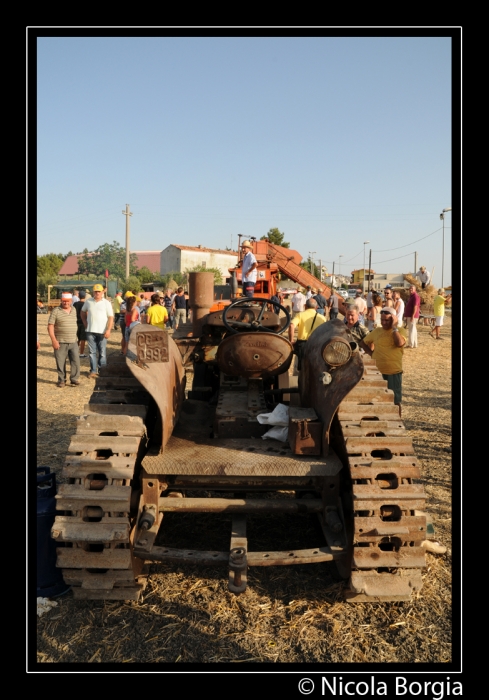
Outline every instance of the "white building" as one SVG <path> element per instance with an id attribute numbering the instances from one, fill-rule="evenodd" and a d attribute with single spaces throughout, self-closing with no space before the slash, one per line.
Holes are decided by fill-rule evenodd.
<path id="1" fill-rule="evenodd" d="M 220 270 L 224 280 L 230 276 L 229 269 L 236 266 L 238 259 L 238 252 L 210 249 L 200 245 L 195 247 L 181 245 L 171 244 L 161 252 L 160 273 L 163 275 L 173 272 L 184 272 L 197 266 L 201 266 L 207 268 L 216 268 Z"/>
<path id="2" fill-rule="evenodd" d="M 404 280 L 404 276 L 401 272 L 401 274 L 373 274 L 371 277 L 370 288 L 376 291 L 382 291 L 388 283 L 393 287 L 402 288 L 409 288 L 409 283 Z M 368 281 L 366 281 L 366 286 L 368 285 Z"/>

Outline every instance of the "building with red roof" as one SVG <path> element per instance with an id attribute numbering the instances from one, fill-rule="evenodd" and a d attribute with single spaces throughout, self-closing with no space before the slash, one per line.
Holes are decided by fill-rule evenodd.
<path id="1" fill-rule="evenodd" d="M 146 266 L 151 272 L 159 274 L 160 270 L 161 251 L 131 251 L 131 254 L 137 255 L 135 263 L 138 270 Z M 79 274 L 78 265 L 78 261 L 84 254 L 75 254 L 67 257 L 62 266 L 59 272 L 59 275 L 66 278 L 70 277 L 74 277 Z M 89 257 L 94 253 L 88 253 Z"/>

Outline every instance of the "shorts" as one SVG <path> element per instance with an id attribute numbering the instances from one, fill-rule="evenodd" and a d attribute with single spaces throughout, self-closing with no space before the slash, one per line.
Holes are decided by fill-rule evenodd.
<path id="1" fill-rule="evenodd" d="M 443 325 L 443 321 L 444 317 L 442 316 L 439 316 L 435 317 L 435 327 L 440 327 Z"/>
<path id="2" fill-rule="evenodd" d="M 125 327 L 124 334 L 126 344 L 127 343 L 129 343 L 129 340 L 131 332 L 134 326 L 140 324 L 140 320 L 132 321 L 130 325 Z"/>
<path id="3" fill-rule="evenodd" d="M 83 323 L 78 323 L 77 326 L 77 340 L 80 341 L 86 341 L 86 331 L 85 327 Z"/>
<path id="4" fill-rule="evenodd" d="M 185 324 L 187 319 L 186 318 L 187 314 L 186 309 L 182 308 L 177 308 L 175 311 L 174 317 L 175 325 L 178 326 L 181 322 L 181 324 Z"/>
<path id="5" fill-rule="evenodd" d="M 402 400 L 402 372 L 398 372 L 400 373 L 389 375 L 382 374 L 383 379 L 387 381 L 388 389 L 391 389 L 394 393 L 394 403 L 397 405 L 401 404 Z"/>

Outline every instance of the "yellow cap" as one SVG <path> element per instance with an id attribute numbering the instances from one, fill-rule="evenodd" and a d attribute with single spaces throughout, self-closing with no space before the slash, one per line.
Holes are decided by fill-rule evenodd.
<path id="1" fill-rule="evenodd" d="M 95 284 L 93 287 L 93 291 L 103 291 L 104 289 L 102 285 L 100 284 Z"/>

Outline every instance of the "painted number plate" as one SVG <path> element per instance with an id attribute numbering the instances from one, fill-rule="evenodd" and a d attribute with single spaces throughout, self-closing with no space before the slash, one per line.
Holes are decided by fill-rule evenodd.
<path id="1" fill-rule="evenodd" d="M 139 331 L 136 338 L 137 356 L 138 361 L 147 363 L 162 362 L 169 362 L 168 339 L 168 334 L 165 332 L 143 332 Z"/>

